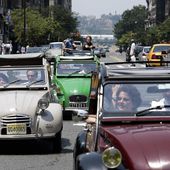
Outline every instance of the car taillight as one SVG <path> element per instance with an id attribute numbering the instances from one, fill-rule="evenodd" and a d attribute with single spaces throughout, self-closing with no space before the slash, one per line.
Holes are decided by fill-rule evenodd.
<path id="1" fill-rule="evenodd" d="M 158 59 L 159 57 L 154 54 L 152 55 L 152 59 Z"/>

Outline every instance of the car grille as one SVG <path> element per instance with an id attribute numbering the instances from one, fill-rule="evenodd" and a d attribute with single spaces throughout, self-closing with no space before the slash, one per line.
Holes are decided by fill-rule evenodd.
<path id="1" fill-rule="evenodd" d="M 84 95 L 73 95 L 69 97 L 70 102 L 86 102 L 87 101 L 87 97 Z"/>
<path id="2" fill-rule="evenodd" d="M 27 134 L 31 134 L 31 118 L 29 116 L 25 115 L 10 115 L 2 117 L 0 122 L 1 124 L 1 135 L 6 135 L 7 133 L 7 125 L 9 125 L 15 123 L 15 124 L 20 123 L 25 123 L 26 125 L 26 130 L 27 128 L 26 132 Z"/>

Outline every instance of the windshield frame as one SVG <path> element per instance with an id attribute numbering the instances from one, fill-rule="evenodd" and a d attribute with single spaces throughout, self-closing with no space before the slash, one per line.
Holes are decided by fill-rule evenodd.
<path id="1" fill-rule="evenodd" d="M 84 76 L 86 74 L 91 74 L 93 72 L 97 71 L 98 67 L 97 63 L 94 61 L 62 61 L 64 62 L 59 62 L 56 66 L 56 70 L 57 76 L 68 75 L 72 74 L 70 75 L 73 76 L 75 71 L 76 75 L 79 74 L 77 75 Z M 71 71 L 69 72 L 63 72 L 65 73 L 59 72 L 62 70 L 59 70 L 59 66 L 61 65 L 65 65 L 67 66 L 65 70 L 66 71 Z M 85 65 L 90 65 L 88 66 L 92 65 L 90 66 L 95 68 L 91 70 L 92 71 L 87 70 Z M 77 65 L 77 68 L 70 70 L 71 67 L 68 68 L 69 64 L 70 66 L 75 65 Z M 82 65 L 80 66 L 78 68 L 78 65 Z M 79 72 L 76 71 L 80 70 L 79 71 Z M 84 68 L 86 69 L 81 69 Z"/>
<path id="2" fill-rule="evenodd" d="M 6 71 L 6 75 L 9 79 L 9 75 L 7 75 L 8 70 L 10 72 L 11 72 L 15 73 L 16 83 L 14 79 L 13 80 L 9 80 L 8 83 L 3 84 L 5 85 L 0 85 L 0 89 L 4 89 L 5 87 L 5 89 L 14 88 L 28 88 L 27 84 L 28 85 L 29 83 L 28 82 L 26 83 L 26 79 L 23 78 L 23 79 L 18 78 L 17 72 L 18 74 L 21 71 L 26 72 L 28 70 L 32 70 L 39 71 L 37 72 L 43 71 L 43 73 L 41 73 L 41 76 L 43 76 L 43 81 L 40 82 L 40 81 L 31 85 L 30 87 L 38 87 L 47 89 L 48 86 L 49 88 L 49 84 L 47 74 L 47 70 L 42 66 L 34 66 L 36 67 L 32 66 L 28 67 L 29 66 L 9 66 L 11 67 L 5 66 L 7 67 L 0 67 L 0 72 L 3 72 L 4 70 L 4 74 Z M 39 80 L 41 79 L 36 79 Z M 25 80 L 25 83 L 22 82 L 24 82 Z M 21 77 L 23 77 L 22 75 Z M 25 75 L 24 76 L 25 78 Z"/>
<path id="3" fill-rule="evenodd" d="M 102 120 L 106 121 L 110 121 L 116 120 L 114 121 L 126 120 L 124 121 L 129 120 L 127 121 L 133 120 L 133 121 L 142 119 L 145 120 L 149 118 L 150 117 L 154 118 L 156 121 L 156 119 L 161 120 L 164 116 L 166 120 L 167 116 L 169 120 L 170 116 L 170 115 L 160 114 L 160 115 L 156 116 L 153 114 L 146 114 L 143 116 L 141 116 L 137 117 L 135 113 L 137 112 L 113 112 L 106 110 L 104 104 L 105 100 L 104 97 L 106 94 L 105 88 L 110 84 L 143 84 L 148 84 L 152 85 L 157 84 L 161 84 L 168 83 L 170 86 L 170 80 L 161 80 L 155 79 L 155 81 L 151 80 L 144 80 L 146 81 L 139 79 L 136 80 L 129 80 L 123 81 L 125 80 L 118 81 L 116 79 L 113 83 L 113 81 L 109 81 L 105 82 L 102 84 L 103 88 L 103 94 L 102 92 L 103 97 L 102 104 L 101 108 L 102 112 L 101 116 Z M 127 113 L 126 115 L 123 113 Z M 160 111 L 158 112 L 160 113 Z"/>

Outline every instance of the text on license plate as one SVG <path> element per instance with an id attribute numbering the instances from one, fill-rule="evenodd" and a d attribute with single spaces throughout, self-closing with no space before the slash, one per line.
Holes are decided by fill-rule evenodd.
<path id="1" fill-rule="evenodd" d="M 10 135 L 19 135 L 26 134 L 26 124 L 24 123 L 15 123 L 7 125 L 7 134 Z"/>

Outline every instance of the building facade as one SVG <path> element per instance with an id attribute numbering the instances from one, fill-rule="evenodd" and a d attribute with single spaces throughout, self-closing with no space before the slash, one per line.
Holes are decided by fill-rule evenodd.
<path id="1" fill-rule="evenodd" d="M 72 0 L 0 0 L 0 41 L 1 39 L 4 43 L 5 42 L 9 40 L 9 36 L 10 30 L 9 31 L 10 21 L 10 11 L 17 8 L 25 8 L 29 6 L 34 7 L 35 7 L 41 11 L 41 9 L 50 6 L 58 6 L 58 5 L 62 7 L 71 12 L 72 8 Z"/>
<path id="2" fill-rule="evenodd" d="M 151 26 L 160 24 L 161 23 L 167 18 L 170 16 L 170 0 L 146 0 L 147 4 L 148 12 L 148 19 L 146 25 L 147 23 L 147 27 L 151 27 Z"/>

